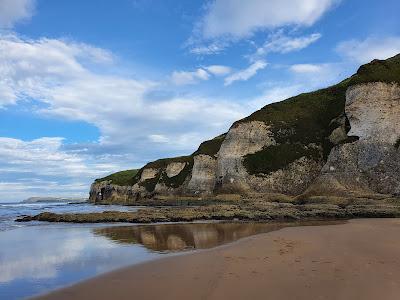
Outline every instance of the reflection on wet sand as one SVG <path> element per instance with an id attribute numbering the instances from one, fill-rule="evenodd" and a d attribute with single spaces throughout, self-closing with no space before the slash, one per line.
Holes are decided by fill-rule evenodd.
<path id="1" fill-rule="evenodd" d="M 253 235 L 277 230 L 289 226 L 335 224 L 340 222 L 334 222 L 320 221 L 322 222 L 282 223 L 243 223 L 239 222 L 233 223 L 197 223 L 175 224 L 142 225 L 134 226 L 123 226 L 102 228 L 94 229 L 94 233 L 108 238 L 118 243 L 133 244 L 141 244 L 147 248 L 156 251 L 179 251 L 193 249 L 202 249 L 214 247 L 220 245 Z"/>

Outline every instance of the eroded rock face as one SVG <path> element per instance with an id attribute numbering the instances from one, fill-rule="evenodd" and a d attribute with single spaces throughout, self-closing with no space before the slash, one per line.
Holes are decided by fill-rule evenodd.
<path id="1" fill-rule="evenodd" d="M 187 188 L 187 193 L 202 194 L 209 194 L 213 193 L 215 186 L 216 180 L 217 162 L 216 158 L 208 155 L 201 154 L 194 156 L 194 162 L 192 171 L 192 175 Z"/>
<path id="2" fill-rule="evenodd" d="M 394 145 L 400 137 L 400 127 L 399 123 L 400 113 L 400 88 L 398 84 L 394 83 L 390 84 L 379 82 L 358 85 L 348 88 L 346 95 L 346 106 L 345 111 L 351 125 L 351 129 L 348 136 L 358 136 L 360 140 L 367 140 L 371 142 L 385 143 Z"/>
<path id="3" fill-rule="evenodd" d="M 218 153 L 217 168 L 217 182 L 219 190 L 230 192 L 245 192 L 251 188 L 247 182 L 248 174 L 243 164 L 243 159 L 246 154 L 250 154 L 259 151 L 266 146 L 276 144 L 272 133 L 264 122 L 256 121 L 251 121 L 253 122 L 241 123 L 230 129 L 225 138 Z"/>
<path id="4" fill-rule="evenodd" d="M 333 175 L 348 190 L 354 190 L 361 189 L 367 191 L 372 191 L 377 193 L 390 194 L 396 194 L 400 193 L 400 152 L 396 148 L 389 144 L 383 143 L 372 143 L 369 141 L 360 141 L 349 144 L 345 144 L 333 150 L 328 160 L 321 173 Z"/>
<path id="5" fill-rule="evenodd" d="M 308 193 L 315 194 L 329 194 L 342 195 L 354 193 L 367 193 L 400 194 L 400 150 L 395 146 L 400 137 L 400 87 L 396 84 L 390 84 L 378 82 L 358 85 L 349 88 L 346 94 L 346 104 L 345 111 L 350 123 L 351 129 L 348 133 L 349 136 L 356 136 L 360 139 L 352 143 L 341 144 L 332 149 L 327 161 L 321 171 L 321 175 L 315 183 L 309 188 Z"/>
<path id="6" fill-rule="evenodd" d="M 261 193 L 280 193 L 288 195 L 297 195 L 303 192 L 320 173 L 322 166 L 322 162 L 313 160 L 306 157 L 301 157 L 301 158 L 291 163 L 285 168 L 261 177 L 252 175 L 248 181 L 254 191 Z"/>
<path id="7" fill-rule="evenodd" d="M 124 204 L 122 205 L 131 204 L 135 200 L 136 194 L 134 187 L 130 186 L 124 186 L 114 185 L 107 181 L 102 181 L 104 182 L 96 183 L 92 184 L 89 195 L 89 201 L 98 204 Z"/>
<path id="8" fill-rule="evenodd" d="M 168 164 L 168 166 L 166 167 L 166 171 L 165 171 L 168 177 L 171 177 L 169 178 L 176 176 L 183 170 L 186 165 L 186 163 L 182 162 L 175 162 Z"/>
<path id="9" fill-rule="evenodd" d="M 170 187 L 169 187 L 164 184 L 165 183 L 159 182 L 158 182 L 155 187 L 154 192 L 155 194 L 166 195 L 170 195 L 177 194 L 181 189 L 181 187 L 177 188 L 178 189 Z"/>
<path id="10" fill-rule="evenodd" d="M 144 168 L 141 175 L 140 181 L 144 181 L 150 179 L 152 179 L 156 177 L 159 171 L 158 169 L 152 168 Z"/>
<path id="11" fill-rule="evenodd" d="M 345 129 L 344 126 L 341 126 L 334 129 L 329 137 L 330 142 L 335 145 L 337 145 L 346 140 L 348 137 Z"/>

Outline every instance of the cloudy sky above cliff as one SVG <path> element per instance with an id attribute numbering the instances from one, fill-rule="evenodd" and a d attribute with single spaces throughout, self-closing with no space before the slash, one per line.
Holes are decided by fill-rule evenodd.
<path id="1" fill-rule="evenodd" d="M 53 195 L 58 196 L 86 196 L 92 180 L 118 170 L 138 167 L 156 158 L 188 154 L 194 151 L 200 142 L 227 131 L 231 123 L 268 104 L 299 93 L 327 86 L 347 77 L 356 71 L 359 65 L 375 58 L 386 58 L 400 52 L 400 3 L 396 0 L 387 0 L 384 5 L 379 0 L 225 0 L 191 1 L 132 0 L 102 1 L 0 0 L 0 201 L 16 201 L 31 196 Z"/>

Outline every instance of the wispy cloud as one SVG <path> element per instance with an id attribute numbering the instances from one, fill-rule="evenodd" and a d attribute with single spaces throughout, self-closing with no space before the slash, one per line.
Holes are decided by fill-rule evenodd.
<path id="1" fill-rule="evenodd" d="M 17 139 L 0 137 L 0 156 L 3 162 L 0 166 L 0 169 L 6 166 L 8 170 L 12 170 L 13 167 L 17 168 L 22 167 L 26 170 L 34 170 L 35 174 L 46 176 L 67 176 L 71 177 L 88 176 L 94 176 L 99 173 L 106 171 L 112 166 L 109 164 L 93 163 L 89 165 L 85 162 L 83 157 L 78 154 L 62 150 L 63 138 L 57 137 L 45 137 L 29 141 L 24 141 Z"/>
<path id="2" fill-rule="evenodd" d="M 218 38 L 222 36 L 230 36 L 234 38 L 242 38 L 248 36 L 257 30 L 268 29 L 273 29 L 288 25 L 305 26 L 309 26 L 313 24 L 318 20 L 339 1 L 335 0 L 250 0 L 246 1 L 234 0 L 217 0 L 210 3 L 203 17 L 196 26 L 198 30 L 204 39 L 211 39 Z"/>
<path id="3" fill-rule="evenodd" d="M 171 76 L 171 78 L 172 82 L 176 85 L 184 85 L 197 83 L 200 80 L 204 81 L 209 79 L 209 73 L 205 70 L 201 68 L 199 68 L 195 71 L 174 71 Z"/>
<path id="4" fill-rule="evenodd" d="M 211 65 L 204 68 L 206 69 L 206 70 L 216 76 L 223 76 L 229 74 L 232 70 L 230 67 L 222 65 Z"/>
<path id="5" fill-rule="evenodd" d="M 385 59 L 400 53 L 400 36 L 390 36 L 388 37 L 369 37 L 363 40 L 358 40 L 354 39 L 342 42 L 338 45 L 336 49 L 339 53 L 345 57 L 358 63 L 365 63 L 369 62 L 374 59 Z"/>
<path id="6" fill-rule="evenodd" d="M 238 81 L 245 81 L 256 75 L 258 71 L 263 69 L 267 66 L 267 62 L 263 60 L 258 60 L 253 63 L 248 67 L 245 69 L 240 70 L 234 73 L 227 77 L 226 77 L 224 82 L 225 86 L 231 85 L 233 82 Z"/>
<path id="7" fill-rule="evenodd" d="M 226 42 L 216 41 L 211 41 L 213 42 L 199 43 L 201 44 L 192 43 L 188 43 L 189 51 L 191 53 L 197 55 L 203 56 L 217 54 L 221 52 L 227 47 L 227 43 Z"/>
<path id="8" fill-rule="evenodd" d="M 265 106 L 274 102 L 281 101 L 290 97 L 298 94 L 303 91 L 307 91 L 309 87 L 305 85 L 302 85 L 298 83 L 291 82 L 289 83 L 274 83 L 266 87 L 264 91 L 258 96 L 250 100 L 249 103 L 255 111 Z"/>
<path id="9" fill-rule="evenodd" d="M 321 65 L 313 64 L 295 64 L 290 67 L 290 70 L 296 73 L 301 73 L 299 74 L 306 73 L 317 73 L 321 71 L 322 69 Z"/>
<path id="10" fill-rule="evenodd" d="M 251 56 L 253 59 L 265 56 L 269 53 L 282 53 L 282 54 L 301 50 L 307 47 L 321 38 L 321 34 L 315 33 L 309 35 L 294 37 L 285 35 L 281 30 L 271 35 L 270 35 L 268 39 L 261 47 L 257 48 L 256 52 Z"/>
<path id="11" fill-rule="evenodd" d="M 63 149 L 63 138 L 59 137 L 45 137 L 28 141 L 24 141 L 19 139 L 0 137 L 0 172 L 2 175 L 0 179 L 0 199 L 4 201 L 17 200 L 21 200 L 33 195 L 53 195 L 76 196 L 87 196 L 88 183 L 94 178 L 100 175 L 105 175 L 112 169 L 117 169 L 122 166 L 117 163 L 112 162 L 99 156 L 92 156 Z"/>
<path id="12" fill-rule="evenodd" d="M 174 71 L 171 76 L 171 81 L 176 85 L 184 85 L 195 84 L 201 81 L 205 81 L 209 80 L 211 76 L 225 76 L 231 72 L 231 68 L 227 66 L 221 65 L 212 65 L 208 66 L 204 66 L 193 71 Z"/>

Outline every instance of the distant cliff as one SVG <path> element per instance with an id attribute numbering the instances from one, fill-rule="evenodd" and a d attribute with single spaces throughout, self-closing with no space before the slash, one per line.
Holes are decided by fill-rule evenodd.
<path id="1" fill-rule="evenodd" d="M 21 201 L 24 203 L 40 203 L 57 202 L 76 203 L 80 203 L 87 202 L 88 199 L 82 198 L 75 198 L 55 197 L 31 197 Z"/>
<path id="2" fill-rule="evenodd" d="M 270 195 L 284 195 L 304 200 L 324 196 L 342 197 L 352 195 L 400 194 L 400 55 L 386 60 L 376 60 L 360 67 L 356 74 L 332 87 L 296 96 L 281 102 L 270 104 L 232 125 L 228 132 L 201 144 L 196 152 L 188 156 L 162 159 L 149 163 L 139 170 L 123 171 L 95 181 L 90 189 L 90 201 L 97 203 L 110 203 L 133 204 L 139 201 L 169 197 L 218 197 L 222 195 L 239 195 L 243 197 L 266 197 Z"/>

